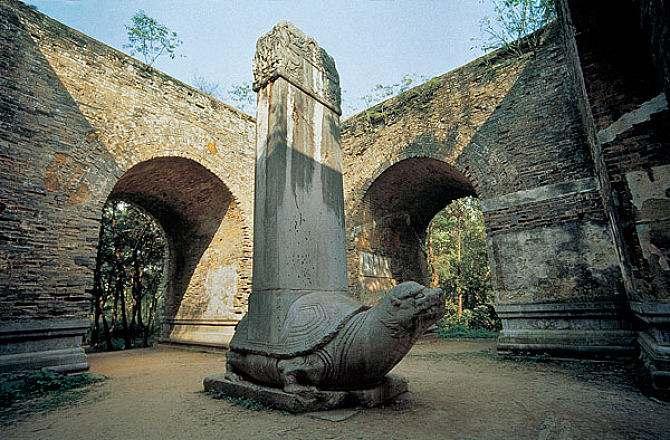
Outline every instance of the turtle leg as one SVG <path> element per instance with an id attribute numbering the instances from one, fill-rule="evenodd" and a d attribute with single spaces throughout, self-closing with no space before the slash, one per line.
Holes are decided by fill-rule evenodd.
<path id="1" fill-rule="evenodd" d="M 310 362 L 305 356 L 301 358 L 297 358 L 282 360 L 278 362 L 278 370 L 283 386 L 284 392 L 292 394 L 305 393 L 309 393 L 318 391 L 314 378 L 317 372 L 316 370 L 317 366 Z"/>
<path id="2" fill-rule="evenodd" d="M 226 367 L 226 371 L 225 378 L 233 382 L 238 382 L 244 380 L 240 374 L 237 366 L 240 364 L 242 355 L 231 351 L 227 353 Z"/>

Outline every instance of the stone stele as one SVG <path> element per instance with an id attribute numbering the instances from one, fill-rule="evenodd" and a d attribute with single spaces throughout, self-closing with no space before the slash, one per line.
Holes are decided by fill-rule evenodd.
<path id="1" fill-rule="evenodd" d="M 340 98 L 339 78 L 333 59 L 311 39 L 289 23 L 281 22 L 259 40 L 254 61 L 254 89 L 258 92 L 257 145 L 255 182 L 253 286 L 247 315 L 240 322 L 230 344 L 225 375 L 210 376 L 204 380 L 205 390 L 232 397 L 252 399 L 271 407 L 294 412 L 319 411 L 345 406 L 376 406 L 408 390 L 404 379 L 387 374 L 408 352 L 418 337 L 444 314 L 444 295 L 440 289 L 429 289 L 411 281 L 395 286 L 376 306 L 368 308 L 347 294 L 341 151 L 339 134 Z"/>

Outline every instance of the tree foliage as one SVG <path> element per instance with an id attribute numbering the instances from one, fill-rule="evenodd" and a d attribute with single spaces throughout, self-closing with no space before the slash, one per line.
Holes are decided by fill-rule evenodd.
<path id="1" fill-rule="evenodd" d="M 556 18 L 556 11 L 555 0 L 489 0 L 493 3 L 494 17 L 485 17 L 480 23 L 481 29 L 486 38 L 481 47 L 482 50 L 487 51 L 500 48 L 505 48 L 519 52 L 522 48 L 518 40 L 530 35 L 544 27 Z M 529 38 L 524 41 L 525 46 L 536 47 L 540 42 L 539 38 Z"/>
<path id="2" fill-rule="evenodd" d="M 376 83 L 368 92 L 359 97 L 351 96 L 347 90 L 343 90 L 343 109 L 346 115 L 353 114 L 390 98 L 398 95 L 424 82 L 428 79 L 424 76 L 413 73 L 404 75 L 398 80 L 391 84 Z"/>
<path id="3" fill-rule="evenodd" d="M 251 113 L 256 111 L 256 94 L 253 90 L 250 82 L 245 81 L 238 84 L 236 84 L 230 87 L 227 92 L 227 98 L 235 107 L 247 113 Z"/>
<path id="4" fill-rule="evenodd" d="M 166 55 L 173 59 L 176 57 L 175 51 L 182 43 L 177 34 L 153 18 L 149 16 L 142 10 L 138 10 L 131 19 L 131 24 L 126 26 L 128 42 L 123 47 L 130 50 L 131 55 L 135 56 L 137 55 L 141 56 L 144 62 L 150 66 L 161 56 Z"/>
<path id="5" fill-rule="evenodd" d="M 198 73 L 193 73 L 191 76 L 189 81 L 191 85 L 200 91 L 213 97 L 220 99 L 224 98 L 222 93 L 220 84 Z"/>
<path id="6" fill-rule="evenodd" d="M 158 330 L 164 291 L 163 276 L 166 244 L 163 232 L 154 220 L 138 208 L 122 201 L 111 200 L 104 206 L 94 281 L 93 296 L 94 320 L 90 345 L 103 347 L 109 350 L 122 347 L 131 348 L 141 341 L 141 345 L 148 346 L 151 338 Z"/>
<path id="7" fill-rule="evenodd" d="M 466 197 L 454 201 L 436 215 L 429 227 L 427 238 L 428 256 L 432 274 L 431 285 L 442 287 L 448 294 L 446 324 L 451 327 L 456 326 L 479 328 L 490 330 L 497 328 L 496 318 L 492 306 L 494 300 L 487 252 L 486 235 L 483 216 L 478 199 L 471 197 Z"/>
<path id="8" fill-rule="evenodd" d="M 189 81 L 191 85 L 202 92 L 225 102 L 248 114 L 253 114 L 256 110 L 256 94 L 253 90 L 250 82 L 245 81 L 232 85 L 224 92 L 221 84 L 197 73 L 193 73 Z"/>

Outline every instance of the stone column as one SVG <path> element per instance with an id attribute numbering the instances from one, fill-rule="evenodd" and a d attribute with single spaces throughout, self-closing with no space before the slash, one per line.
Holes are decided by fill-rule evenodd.
<path id="1" fill-rule="evenodd" d="M 253 288 L 249 300 L 247 342 L 268 348 L 278 344 L 278 332 L 285 320 L 288 306 L 299 296 L 313 292 L 347 293 L 341 154 L 339 131 L 340 99 L 339 79 L 333 59 L 310 38 L 289 23 L 281 22 L 259 40 L 254 61 L 254 90 L 258 92 L 257 137 L 254 228 Z"/>

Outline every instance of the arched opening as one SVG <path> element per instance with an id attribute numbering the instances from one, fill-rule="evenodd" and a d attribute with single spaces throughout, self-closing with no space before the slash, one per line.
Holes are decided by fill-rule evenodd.
<path id="1" fill-rule="evenodd" d="M 354 228 L 354 245 L 357 257 L 357 293 L 365 303 L 373 303 L 390 288 L 403 281 L 416 281 L 426 285 L 440 286 L 445 288 L 452 304 L 461 303 L 461 307 L 453 311 L 458 318 L 469 319 L 475 309 L 475 318 L 495 317 L 491 306 L 477 307 L 492 302 L 489 266 L 482 213 L 476 195 L 474 186 L 465 174 L 444 161 L 425 157 L 414 157 L 402 160 L 385 169 L 370 185 L 363 197 Z M 472 258 L 478 259 L 474 268 Z M 472 276 L 482 278 L 473 281 Z M 477 281 L 481 282 L 478 292 Z"/>
<path id="2" fill-rule="evenodd" d="M 247 246 L 246 227 L 236 200 L 223 182 L 213 173 L 193 160 L 177 157 L 162 157 L 148 160 L 133 166 L 118 180 L 107 200 L 122 201 L 139 207 L 158 223 L 165 235 L 166 251 L 163 315 L 163 326 L 160 337 L 165 342 L 210 345 L 226 345 L 234 330 L 234 326 L 242 315 L 244 303 L 248 294 L 248 259 L 244 251 Z"/>
<path id="3" fill-rule="evenodd" d="M 463 174 L 440 160 L 422 157 L 403 159 L 386 169 L 374 180 L 365 193 L 360 214 L 360 223 L 354 241 L 359 260 L 358 269 L 359 293 L 364 301 L 373 302 L 384 292 L 398 283 L 411 280 L 426 284 L 430 283 L 430 275 L 425 244 L 427 229 L 433 217 L 451 201 L 469 195 L 474 195 L 474 188 Z"/>
<path id="4" fill-rule="evenodd" d="M 110 350 L 149 346 L 159 334 L 162 325 L 166 282 L 166 265 L 169 260 L 165 234 L 156 220 L 138 206 L 113 198 L 108 200 L 103 209 L 96 262 L 92 295 L 94 318 L 89 337 L 89 345 L 96 350 Z"/>
<path id="5" fill-rule="evenodd" d="M 440 286 L 447 294 L 445 318 L 438 329 L 442 337 L 495 337 L 502 326 L 494 308 L 494 296 L 483 212 L 478 199 L 472 196 L 467 196 L 451 202 L 433 218 L 428 228 L 426 241 L 427 257 L 431 275 L 430 286 Z"/>

